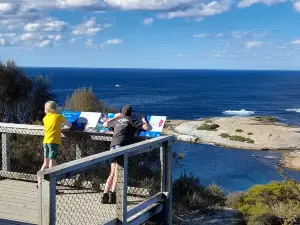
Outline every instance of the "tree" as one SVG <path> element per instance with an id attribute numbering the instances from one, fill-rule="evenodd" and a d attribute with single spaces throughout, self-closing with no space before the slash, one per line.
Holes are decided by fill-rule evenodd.
<path id="1" fill-rule="evenodd" d="M 0 121 L 6 122 L 23 123 L 31 123 L 37 120 L 40 120 L 44 115 L 43 111 L 45 102 L 49 100 L 54 100 L 55 96 L 50 92 L 50 88 L 51 88 L 49 79 L 38 75 L 34 78 L 30 78 L 21 67 L 19 67 L 12 61 L 8 61 L 5 63 L 0 62 Z"/>
<path id="2" fill-rule="evenodd" d="M 97 98 L 95 94 L 93 93 L 92 88 L 86 89 L 88 88 L 80 88 L 76 90 L 72 93 L 71 97 L 67 97 L 65 107 L 70 110 L 78 111 L 97 112 L 101 112 L 105 113 L 110 112 L 118 112 L 115 108 L 105 105 L 103 101 Z"/>

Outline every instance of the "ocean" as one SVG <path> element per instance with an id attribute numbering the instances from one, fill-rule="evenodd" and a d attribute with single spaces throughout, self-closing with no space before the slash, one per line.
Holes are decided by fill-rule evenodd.
<path id="1" fill-rule="evenodd" d="M 166 116 L 170 119 L 178 119 L 197 120 L 204 117 L 215 117 L 241 115 L 262 116 L 267 115 L 276 116 L 283 122 L 295 125 L 300 125 L 300 71 L 241 71 L 219 70 L 166 70 L 144 69 L 104 69 L 72 68 L 24 68 L 30 76 L 37 74 L 47 75 L 51 78 L 53 91 L 56 95 L 59 103 L 64 104 L 66 97 L 72 94 L 74 89 L 82 87 L 92 87 L 95 94 L 107 104 L 120 108 L 126 104 L 131 104 L 137 112 L 144 112 L 148 114 Z M 191 144 L 176 142 L 175 151 L 185 153 L 184 159 L 175 163 L 174 176 L 178 176 L 184 171 L 191 172 L 200 177 L 201 183 L 205 185 L 216 183 L 223 187 L 226 192 L 237 191 L 243 191 L 256 184 L 264 184 L 274 180 L 282 180 L 275 168 L 275 164 L 281 159 L 282 152 L 267 151 L 263 152 L 221 148 L 209 145 Z M 289 176 L 300 181 L 300 172 L 286 170 Z"/>

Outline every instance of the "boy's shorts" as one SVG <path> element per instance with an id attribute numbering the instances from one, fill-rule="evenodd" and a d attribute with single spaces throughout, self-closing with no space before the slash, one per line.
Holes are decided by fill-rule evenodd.
<path id="1" fill-rule="evenodd" d="M 43 144 L 44 152 L 44 158 L 55 159 L 57 159 L 58 158 L 59 150 L 58 151 L 59 145 L 57 144 Z"/>

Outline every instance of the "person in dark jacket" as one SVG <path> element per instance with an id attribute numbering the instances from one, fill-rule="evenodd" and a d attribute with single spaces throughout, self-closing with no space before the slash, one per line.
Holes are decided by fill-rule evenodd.
<path id="1" fill-rule="evenodd" d="M 148 131 L 152 129 L 151 125 L 147 121 L 144 114 L 141 115 L 141 121 L 133 117 L 133 110 L 131 105 L 127 105 L 122 108 L 122 113 L 116 114 L 115 118 L 109 120 L 103 124 L 104 127 L 111 128 L 114 132 L 110 147 L 112 151 L 113 150 L 133 143 L 135 134 L 139 131 L 142 130 Z M 102 198 L 102 204 L 116 204 L 116 195 L 115 191 L 117 178 L 117 163 L 113 162 L 111 165 L 111 171 L 106 183 L 105 189 Z"/>

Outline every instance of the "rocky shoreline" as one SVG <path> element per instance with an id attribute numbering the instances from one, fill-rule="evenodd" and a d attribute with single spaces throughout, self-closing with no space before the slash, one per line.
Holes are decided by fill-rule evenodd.
<path id="1" fill-rule="evenodd" d="M 294 152 L 286 153 L 284 161 L 286 166 L 293 169 L 300 170 L 300 127 L 294 127 L 281 123 L 274 117 L 221 117 L 219 118 L 209 118 L 196 121 L 192 121 L 176 120 L 168 121 L 164 129 L 164 133 L 176 136 L 178 140 L 193 143 L 213 144 L 217 146 L 227 147 L 240 149 L 257 150 L 288 150 Z"/>

